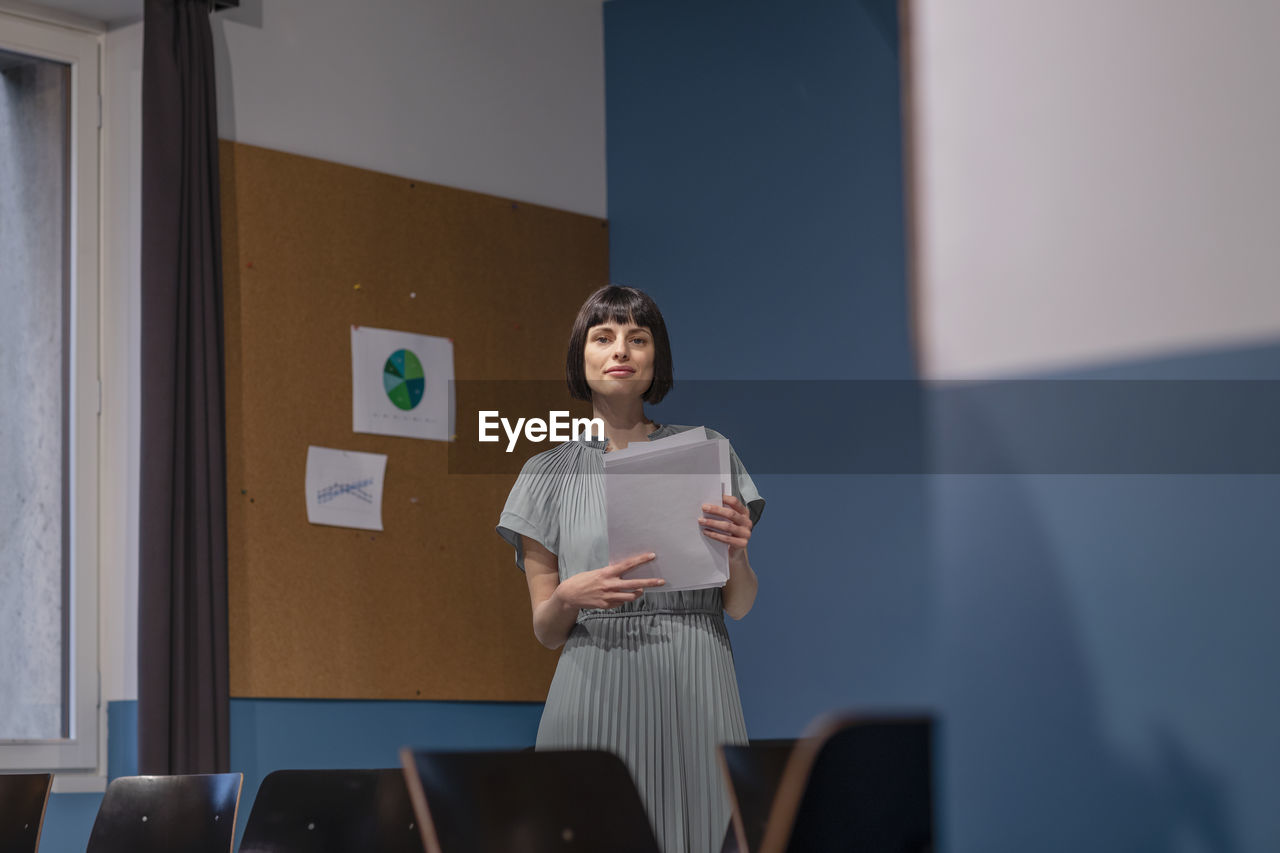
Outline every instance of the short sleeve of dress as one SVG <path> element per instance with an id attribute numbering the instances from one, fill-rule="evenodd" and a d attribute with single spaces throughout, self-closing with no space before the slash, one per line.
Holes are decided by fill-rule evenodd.
<path id="1" fill-rule="evenodd" d="M 732 486 L 734 495 L 747 506 L 752 525 L 758 524 L 765 506 L 765 500 L 759 493 L 754 482 L 730 443 L 730 465 L 733 478 Z M 724 438 L 724 436 L 709 428 L 707 432 L 710 438 Z"/>
<path id="2" fill-rule="evenodd" d="M 555 463 L 554 450 L 531 457 L 523 467 L 507 499 L 496 529 L 499 535 L 515 548 L 515 562 L 522 572 L 525 568 L 522 536 L 532 538 L 557 555 L 559 551 L 559 508 L 564 474 Z"/>

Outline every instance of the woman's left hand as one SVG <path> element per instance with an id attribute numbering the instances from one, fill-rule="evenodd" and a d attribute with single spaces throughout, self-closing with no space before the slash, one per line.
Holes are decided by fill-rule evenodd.
<path id="1" fill-rule="evenodd" d="M 731 560 L 740 556 L 745 550 L 750 539 L 753 525 L 747 508 L 737 497 L 725 494 L 723 498 L 723 507 L 707 504 L 702 505 L 703 512 L 713 517 L 705 517 L 698 519 L 705 535 L 711 538 L 729 544 L 728 555 Z"/>

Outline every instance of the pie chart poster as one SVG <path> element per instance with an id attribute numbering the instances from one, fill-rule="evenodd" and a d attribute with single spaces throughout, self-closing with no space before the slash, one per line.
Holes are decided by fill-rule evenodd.
<path id="1" fill-rule="evenodd" d="M 452 387 L 453 373 L 453 343 L 446 338 L 389 330 L 351 326 L 353 383 L 353 431 L 358 432 L 444 441 L 450 441 L 454 435 Z"/>

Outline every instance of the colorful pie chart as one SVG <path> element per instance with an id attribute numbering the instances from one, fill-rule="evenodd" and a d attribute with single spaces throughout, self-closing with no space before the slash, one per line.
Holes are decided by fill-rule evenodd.
<path id="1" fill-rule="evenodd" d="M 423 396 L 425 385 L 424 372 L 419 358 L 411 350 L 401 349 L 392 353 L 385 362 L 383 378 L 385 392 L 392 403 L 398 408 L 406 411 L 411 410 L 419 404 Z"/>

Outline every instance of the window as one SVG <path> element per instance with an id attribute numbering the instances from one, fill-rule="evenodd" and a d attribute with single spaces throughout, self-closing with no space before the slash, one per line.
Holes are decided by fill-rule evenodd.
<path id="1" fill-rule="evenodd" d="M 98 421 L 99 39 L 93 35 L 0 13 L 0 401 L 0 589 L 0 769 L 59 770 L 98 767 Z"/>

